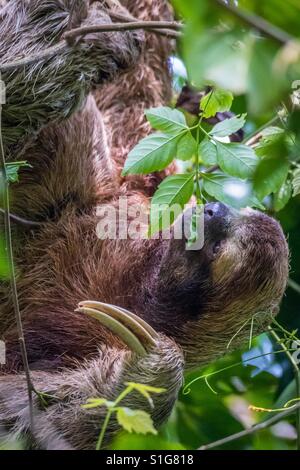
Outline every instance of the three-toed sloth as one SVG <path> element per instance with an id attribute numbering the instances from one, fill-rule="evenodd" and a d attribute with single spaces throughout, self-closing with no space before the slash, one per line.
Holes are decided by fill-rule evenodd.
<path id="1" fill-rule="evenodd" d="M 144 117 L 145 108 L 160 105 L 170 98 L 171 88 L 167 59 L 170 53 L 169 39 L 151 33 L 131 32 L 93 33 L 72 44 L 59 42 L 68 26 L 72 0 L 11 0 L 1 12 L 0 41 L 2 76 L 7 88 L 7 101 L 2 110 L 2 132 L 6 155 L 8 160 L 26 160 L 31 165 L 22 169 L 19 183 L 11 186 L 11 209 L 14 214 L 40 223 L 35 227 L 14 226 L 15 258 L 19 299 L 32 378 L 36 389 L 52 396 L 45 408 L 34 394 L 34 431 L 30 430 L 27 395 L 11 293 L 8 283 L 3 281 L 1 287 L 0 338 L 6 342 L 7 359 L 0 378 L 0 428 L 10 438 L 26 437 L 28 448 L 67 449 L 93 449 L 106 411 L 102 408 L 86 409 L 81 407 L 89 398 L 104 397 L 112 401 L 124 388 L 125 382 L 136 382 L 165 388 L 166 392 L 154 396 L 154 408 L 150 409 L 142 396 L 134 393 L 125 399 L 124 404 L 133 408 L 149 410 L 157 427 L 167 419 L 176 400 L 185 370 L 205 364 L 224 353 L 229 341 L 246 321 L 254 316 L 258 331 L 276 314 L 285 288 L 288 272 L 288 248 L 279 223 L 264 214 L 247 208 L 239 213 L 219 203 L 211 203 L 205 207 L 205 243 L 200 251 L 186 251 L 184 239 L 98 239 L 96 233 L 98 205 L 117 205 L 118 197 L 126 196 L 129 204 L 147 204 L 164 173 L 122 179 L 120 171 L 129 150 L 150 131 Z M 114 2 L 91 2 L 77 0 L 72 18 L 72 26 L 110 22 L 109 11 L 122 8 Z M 165 0 L 123 0 L 122 4 L 136 17 L 143 19 L 169 19 L 171 14 Z M 59 43 L 59 49 L 36 61 L 31 57 Z M 119 427 L 113 419 L 106 434 L 106 445 Z M 250 332 L 245 327 L 233 342 L 235 346 L 243 342 Z M 9 66 L 9 62 L 22 60 L 26 55 L 28 62 Z M 83 312 L 98 314 L 102 322 Z M 79 302 L 90 299 L 87 303 L 78 308 Z M 110 320 L 117 328 L 109 328 Z"/>

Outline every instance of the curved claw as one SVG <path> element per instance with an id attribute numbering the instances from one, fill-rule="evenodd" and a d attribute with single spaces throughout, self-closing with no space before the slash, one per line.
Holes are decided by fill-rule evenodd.
<path id="1" fill-rule="evenodd" d="M 86 301 L 79 303 L 79 308 L 76 310 L 95 318 L 108 328 L 119 336 L 129 348 L 138 354 L 144 356 L 147 354 L 147 347 L 155 345 L 155 340 L 159 337 L 155 331 L 150 325 L 128 310 L 113 305 L 95 301 Z"/>

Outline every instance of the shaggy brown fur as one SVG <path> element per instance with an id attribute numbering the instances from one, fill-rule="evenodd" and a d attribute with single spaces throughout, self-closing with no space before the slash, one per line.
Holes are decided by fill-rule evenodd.
<path id="1" fill-rule="evenodd" d="M 99 204 L 117 204 L 118 195 L 126 195 L 131 203 L 142 202 L 149 204 L 148 195 L 153 192 L 161 175 L 121 179 L 120 169 L 129 150 L 138 140 L 150 131 L 142 113 L 146 107 L 160 105 L 170 97 L 171 88 L 166 60 L 170 50 L 167 40 L 150 34 L 146 36 L 146 46 L 138 65 L 112 83 L 110 78 L 115 72 L 115 58 L 123 47 L 130 52 L 126 60 L 126 66 L 136 61 L 138 35 L 134 34 L 113 35 L 109 36 L 109 53 L 103 52 L 108 40 L 97 39 L 102 54 L 97 54 L 97 78 L 102 76 L 103 53 L 108 82 L 96 93 L 97 108 L 94 97 L 90 95 L 81 110 L 67 120 L 44 128 L 12 158 L 29 160 L 33 167 L 22 170 L 21 181 L 12 191 L 12 210 L 19 215 L 43 222 L 41 228 L 29 231 L 17 230 L 16 260 L 18 271 L 18 288 L 30 364 L 36 388 L 56 396 L 46 410 L 41 410 L 36 401 L 35 434 L 30 433 L 24 378 L 19 372 L 22 367 L 10 293 L 6 285 L 2 285 L 2 298 L 0 314 L 0 335 L 7 343 L 7 364 L 0 382 L 0 424 L 14 436 L 28 436 L 28 446 L 43 448 L 94 448 L 103 417 L 103 409 L 83 410 L 81 406 L 87 398 L 100 396 L 112 399 L 124 388 L 124 382 L 132 381 L 165 387 L 168 392 L 155 397 L 155 406 L 152 415 L 157 426 L 168 417 L 181 386 L 183 369 L 203 364 L 224 353 L 228 342 L 246 320 L 256 314 L 260 328 L 277 309 L 285 288 L 288 269 L 288 249 L 278 223 L 261 213 L 247 210 L 240 214 L 229 212 L 222 218 L 210 217 L 210 209 L 206 210 L 207 228 L 204 248 L 198 252 L 185 251 L 183 240 L 98 240 L 95 229 L 98 221 L 96 210 Z M 94 320 L 74 311 L 78 302 L 87 299 L 99 300 L 128 308 L 148 321 L 160 334 L 160 339 L 146 358 L 140 358 L 128 350 L 119 339 Z M 60 91 L 65 100 L 56 110 L 57 96 L 47 93 L 37 105 L 42 113 L 41 119 L 25 120 L 32 115 L 21 111 L 25 134 L 44 125 L 48 119 L 59 119 L 70 100 L 65 95 L 68 86 L 71 90 L 76 76 L 67 78 L 66 69 L 77 70 L 82 60 L 71 48 L 61 62 L 50 65 L 46 75 L 40 63 L 37 86 L 42 87 L 41 72 L 45 85 L 50 78 L 61 82 Z M 124 0 L 123 4 L 137 17 L 158 19 L 169 18 L 170 12 L 164 0 Z M 61 33 L 66 24 L 67 14 L 44 17 L 41 9 L 37 22 L 33 22 L 33 29 L 52 27 Z M 20 37 L 29 35 L 32 20 L 27 11 L 16 25 Z M 69 2 L 61 0 L 43 0 L 46 13 L 49 5 L 68 11 Z M 147 408 L 147 404 L 136 394 L 126 401 L 132 408 Z M 7 123 L 7 149 L 14 150 L 13 132 Z M 26 106 L 32 110 L 33 89 L 28 85 Z M 234 345 L 242 343 L 249 332 L 246 327 L 235 340 Z M 94 53 L 84 55 L 84 64 L 95 61 Z M 108 441 L 117 427 L 113 421 L 107 435 Z M 215 243 L 221 241 L 219 253 L 214 252 Z M 23 78 L 35 73 L 30 66 Z M 18 42 L 14 36 L 9 36 L 15 48 Z M 51 75 L 52 65 L 58 73 Z M 0 31 L 0 43 L 5 40 Z"/>

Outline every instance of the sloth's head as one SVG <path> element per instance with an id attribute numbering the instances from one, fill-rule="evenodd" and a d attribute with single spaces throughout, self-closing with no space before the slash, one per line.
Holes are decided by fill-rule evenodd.
<path id="1" fill-rule="evenodd" d="M 238 212 L 220 202 L 206 204 L 204 212 L 205 237 L 203 248 L 197 251 L 186 250 L 186 240 L 172 239 L 165 243 L 159 268 L 150 277 L 143 299 L 147 320 L 159 330 L 164 331 L 175 338 L 185 351 L 188 367 L 209 362 L 213 358 L 226 352 L 227 346 L 232 338 L 231 345 L 237 346 L 249 338 L 252 322 L 255 332 L 262 331 L 278 311 L 278 307 L 285 289 L 288 275 L 288 247 L 282 230 L 278 222 L 261 212 L 250 209 L 245 209 Z M 190 209 L 185 216 L 190 216 Z"/>

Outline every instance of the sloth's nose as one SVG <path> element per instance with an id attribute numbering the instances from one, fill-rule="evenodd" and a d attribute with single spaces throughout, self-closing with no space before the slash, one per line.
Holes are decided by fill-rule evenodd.
<path id="1" fill-rule="evenodd" d="M 211 220 L 218 219 L 222 219 L 228 215 L 229 211 L 229 207 L 224 204 L 220 202 L 213 202 L 205 205 L 204 209 L 204 213 L 207 219 Z"/>

